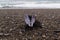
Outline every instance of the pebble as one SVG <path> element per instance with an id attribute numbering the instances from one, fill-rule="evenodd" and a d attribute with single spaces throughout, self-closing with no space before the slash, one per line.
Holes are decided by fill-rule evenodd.
<path id="1" fill-rule="evenodd" d="M 55 16 L 52 16 L 53 19 Z"/>
<path id="2" fill-rule="evenodd" d="M 14 23 L 13 21 L 12 23 Z"/>
<path id="3" fill-rule="evenodd" d="M 9 18 L 11 17 L 6 17 Z"/>
<path id="4" fill-rule="evenodd" d="M 46 36 L 47 35 L 43 35 L 41 36 L 45 38 Z"/>
<path id="5" fill-rule="evenodd" d="M 7 33 L 3 35 L 7 36 L 10 35 L 8 34 L 10 33 Z"/>
<path id="6" fill-rule="evenodd" d="M 20 34 L 23 34 L 21 33 L 23 32 L 19 31 Z"/>
<path id="7" fill-rule="evenodd" d="M 29 40 L 27 38 L 23 38 L 23 40 Z"/>
<path id="8" fill-rule="evenodd" d="M 12 29 L 11 27 L 10 31 L 14 30 Z"/>
<path id="9" fill-rule="evenodd" d="M 3 33 L 0 33 L 0 35 L 3 35 Z"/>
<path id="10" fill-rule="evenodd" d="M 35 37 L 34 34 L 33 37 Z"/>
<path id="11" fill-rule="evenodd" d="M 43 22 L 42 25 L 43 26 L 44 26 Z"/>

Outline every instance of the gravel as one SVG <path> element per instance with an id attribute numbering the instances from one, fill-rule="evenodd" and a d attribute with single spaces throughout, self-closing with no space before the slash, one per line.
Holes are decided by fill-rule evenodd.
<path id="1" fill-rule="evenodd" d="M 56 32 L 53 31 L 59 30 L 60 31 L 60 9 L 0 9 L 0 40 L 60 40 L 60 32 L 56 33 Z M 36 15 L 36 20 L 42 24 L 41 26 L 42 28 L 36 26 L 36 27 L 37 28 L 33 27 L 33 30 L 30 30 L 26 29 L 28 30 L 25 29 L 26 25 L 25 27 L 24 16 L 25 14 L 34 15 Z"/>

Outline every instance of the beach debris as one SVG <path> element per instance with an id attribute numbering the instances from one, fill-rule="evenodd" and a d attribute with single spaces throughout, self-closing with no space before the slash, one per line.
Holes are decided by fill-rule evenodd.
<path id="1" fill-rule="evenodd" d="M 25 27 L 26 25 L 25 29 L 32 30 L 33 29 L 37 29 L 38 27 L 42 28 L 42 26 L 40 22 L 35 19 L 37 18 L 33 15 L 25 15 L 24 19 L 25 17 Z"/>
<path id="2" fill-rule="evenodd" d="M 29 27 L 33 27 L 33 25 L 35 22 L 35 16 L 27 15 L 25 15 L 25 22 Z"/>

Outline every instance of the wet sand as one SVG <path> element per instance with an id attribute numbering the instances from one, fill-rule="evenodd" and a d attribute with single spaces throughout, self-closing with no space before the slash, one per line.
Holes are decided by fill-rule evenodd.
<path id="1" fill-rule="evenodd" d="M 60 9 L 0 9 L 0 40 L 60 40 Z M 36 16 L 36 20 L 40 22 L 41 22 L 42 25 L 40 26 L 44 28 L 37 27 L 39 28 L 36 29 L 35 27 L 33 30 L 25 30 L 25 26 L 24 17 L 25 14 L 34 15 Z M 57 31 L 59 32 L 56 32 Z"/>

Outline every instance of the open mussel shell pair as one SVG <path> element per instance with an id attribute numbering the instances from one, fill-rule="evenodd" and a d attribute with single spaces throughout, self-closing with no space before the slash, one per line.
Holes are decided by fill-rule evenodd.
<path id="1" fill-rule="evenodd" d="M 27 13 L 24 18 L 25 18 L 25 22 L 29 27 L 33 27 L 33 25 L 35 22 L 35 16 L 31 15 L 27 15 Z"/>
<path id="2" fill-rule="evenodd" d="M 41 27 L 42 29 L 41 24 L 40 22 L 36 20 L 36 16 L 32 15 L 27 15 L 27 13 L 24 17 L 26 26 L 26 28 L 34 29 L 33 28 Z"/>

